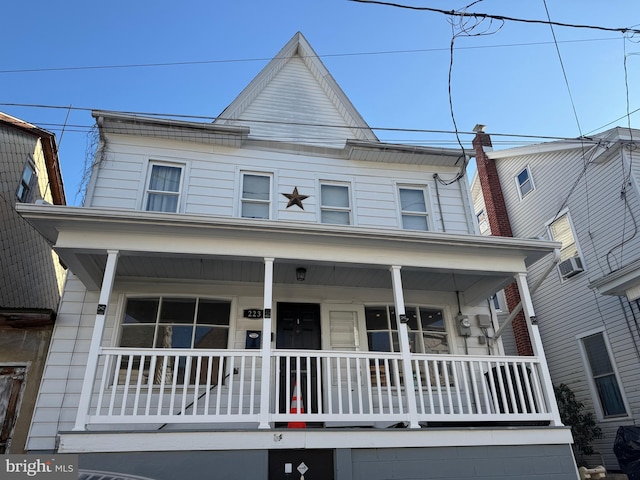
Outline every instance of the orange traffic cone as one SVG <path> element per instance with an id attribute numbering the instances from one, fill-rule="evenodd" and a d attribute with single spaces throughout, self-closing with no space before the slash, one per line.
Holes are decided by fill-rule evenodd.
<path id="1" fill-rule="evenodd" d="M 301 396 L 297 382 L 296 382 L 294 386 L 294 391 L 291 403 L 290 412 L 291 414 L 304 413 L 304 409 Z M 301 421 L 288 422 L 288 428 L 306 428 L 306 422 Z"/>

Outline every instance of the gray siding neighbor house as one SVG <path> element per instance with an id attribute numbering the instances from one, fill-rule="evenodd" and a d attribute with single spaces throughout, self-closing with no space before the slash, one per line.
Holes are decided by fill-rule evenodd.
<path id="1" fill-rule="evenodd" d="M 528 292 L 527 269 L 536 262 L 551 257 L 561 243 L 545 240 L 478 236 L 460 150 L 381 143 L 304 38 L 298 32 L 212 123 L 156 118 L 106 111 L 93 112 L 101 138 L 84 206 L 22 205 L 20 211 L 47 239 L 70 268 L 28 442 L 28 451 L 78 454 L 80 469 L 158 479 L 304 479 L 467 478 L 483 475 L 495 479 L 577 479 L 569 429 L 561 424 Z M 490 341 L 498 324 L 487 298 L 516 280 L 523 295 L 533 355 L 506 355 L 502 343 Z"/>
<path id="2" fill-rule="evenodd" d="M 590 138 L 553 142 L 497 151 L 491 149 L 489 136 L 480 129 L 475 137 L 478 174 L 471 187 L 477 216 L 489 224 L 486 234 L 501 232 L 500 221 L 509 223 L 514 236 L 524 238 L 541 238 L 562 242 L 556 268 L 547 271 L 541 261 L 529 268 L 530 285 L 540 285 L 531 294 L 541 335 L 554 385 L 565 383 L 595 416 L 604 436 L 593 443 L 598 454 L 590 461 L 603 462 L 610 471 L 620 469 L 612 448 L 618 426 L 640 425 L 640 256 L 639 149 L 640 130 L 614 128 Z M 512 339 L 503 343 L 513 354 L 517 349 L 511 333 L 504 333 Z M 504 210 L 495 207 L 497 191 L 504 198 Z M 505 302 L 499 317 L 505 318 L 510 309 Z"/>
<path id="3" fill-rule="evenodd" d="M 0 453 L 23 453 L 32 413 L 65 277 L 65 271 L 48 242 L 16 210 L 16 204 L 31 204 L 44 201 L 50 204 L 65 205 L 65 198 L 54 135 L 22 120 L 0 112 Z"/>

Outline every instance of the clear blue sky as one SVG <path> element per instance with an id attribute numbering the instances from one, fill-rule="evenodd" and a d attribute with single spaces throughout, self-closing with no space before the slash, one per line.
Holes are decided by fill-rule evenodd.
<path id="1" fill-rule="evenodd" d="M 453 32 L 447 15 L 339 0 L 243 0 L 225 1 L 197 0 L 113 0 L 106 2 L 36 0 L 29 2 L 4 2 L 0 22 L 4 43 L 0 57 L 0 110 L 57 133 L 68 204 L 79 204 L 77 193 L 82 175 L 88 131 L 94 122 L 87 108 L 211 117 L 217 116 L 295 33 L 301 31 L 369 125 L 374 128 L 453 131 L 448 94 L 449 48 Z M 573 101 L 572 105 L 549 25 L 509 22 L 503 24 L 484 22 L 471 32 L 494 32 L 483 36 L 463 36 L 456 38 L 451 87 L 454 114 L 459 131 L 468 132 L 478 123 L 486 124 L 488 133 L 568 137 L 597 132 L 616 125 L 626 126 L 627 101 L 623 55 L 626 47 L 630 112 L 640 109 L 640 42 L 640 36 L 625 41 L 620 33 L 562 27 L 554 28 Z M 546 0 L 552 21 L 619 28 L 640 24 L 640 0 Z M 544 0 L 486 0 L 473 4 L 467 11 L 546 21 Z M 381 140 L 456 147 L 454 134 L 375 130 Z M 472 0 L 403 0 L 403 4 L 452 10 L 462 8 Z M 496 148 L 535 141 L 494 136 Z M 125 67 L 127 65 L 203 62 L 168 66 Z M 631 115 L 631 125 L 640 128 L 640 111 Z M 40 106 L 72 106 L 71 111 Z M 461 135 L 462 142 L 468 147 L 471 135 Z M 79 68 L 112 66 L 121 68 Z M 8 104 L 40 105 L 27 107 Z"/>

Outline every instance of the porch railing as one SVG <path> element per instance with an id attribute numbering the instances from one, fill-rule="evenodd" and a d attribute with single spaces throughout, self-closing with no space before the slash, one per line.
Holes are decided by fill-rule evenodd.
<path id="1" fill-rule="evenodd" d="M 553 418 L 553 407 L 544 399 L 551 398 L 544 390 L 543 372 L 537 357 L 464 356 L 411 354 L 411 372 L 404 372 L 401 356 L 397 353 L 277 350 L 271 353 L 271 378 L 262 380 L 260 350 L 215 350 L 102 348 L 99 357 L 98 368 L 87 419 L 87 424 L 146 424 L 161 428 L 168 424 L 257 424 L 266 413 L 271 424 L 279 425 L 288 422 L 320 422 L 326 426 L 385 425 L 407 422 L 411 414 L 407 395 L 415 395 L 418 421 L 425 423 L 454 422 L 550 422 Z M 269 412 L 260 411 L 261 391 L 267 391 L 265 380 L 269 384 Z"/>

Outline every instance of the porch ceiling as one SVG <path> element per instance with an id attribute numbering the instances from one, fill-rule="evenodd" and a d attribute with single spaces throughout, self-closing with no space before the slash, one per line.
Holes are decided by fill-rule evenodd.
<path id="1" fill-rule="evenodd" d="M 244 259 L 232 259 L 186 255 L 168 256 L 123 254 L 119 259 L 117 269 L 117 278 L 124 280 L 132 280 L 137 278 L 250 283 L 262 283 L 264 279 L 264 264 L 262 258 Z M 335 263 L 281 260 L 276 259 L 274 266 L 274 284 L 299 284 L 319 286 L 392 289 L 391 278 L 388 268 L 371 265 L 348 265 Z M 489 296 L 496 290 L 514 280 L 508 275 L 490 275 L 484 272 L 456 272 L 403 267 L 402 272 L 403 285 L 406 289 L 451 292 L 458 290 L 463 292 L 475 287 L 484 286 Z M 95 265 L 98 272 L 103 272 L 106 261 L 106 254 L 82 254 L 77 257 L 81 263 Z M 296 271 L 297 267 L 305 267 L 306 277 L 303 283 L 296 279 Z"/>
<path id="2" fill-rule="evenodd" d="M 527 266 L 550 254 L 560 244 L 540 240 L 352 227 L 276 221 L 259 221 L 235 218 L 67 207 L 20 204 L 17 208 L 54 247 L 62 259 L 90 290 L 100 289 L 107 251 L 120 251 L 117 274 L 121 278 L 145 278 L 188 279 L 196 281 L 263 282 L 263 258 L 275 258 L 275 284 L 296 283 L 295 268 L 302 266 L 308 269 L 305 284 L 314 285 L 374 288 L 391 288 L 389 270 L 390 265 L 401 265 L 404 288 L 423 290 L 462 292 L 467 303 L 479 302 L 513 281 L 514 273 L 526 272 Z"/>

